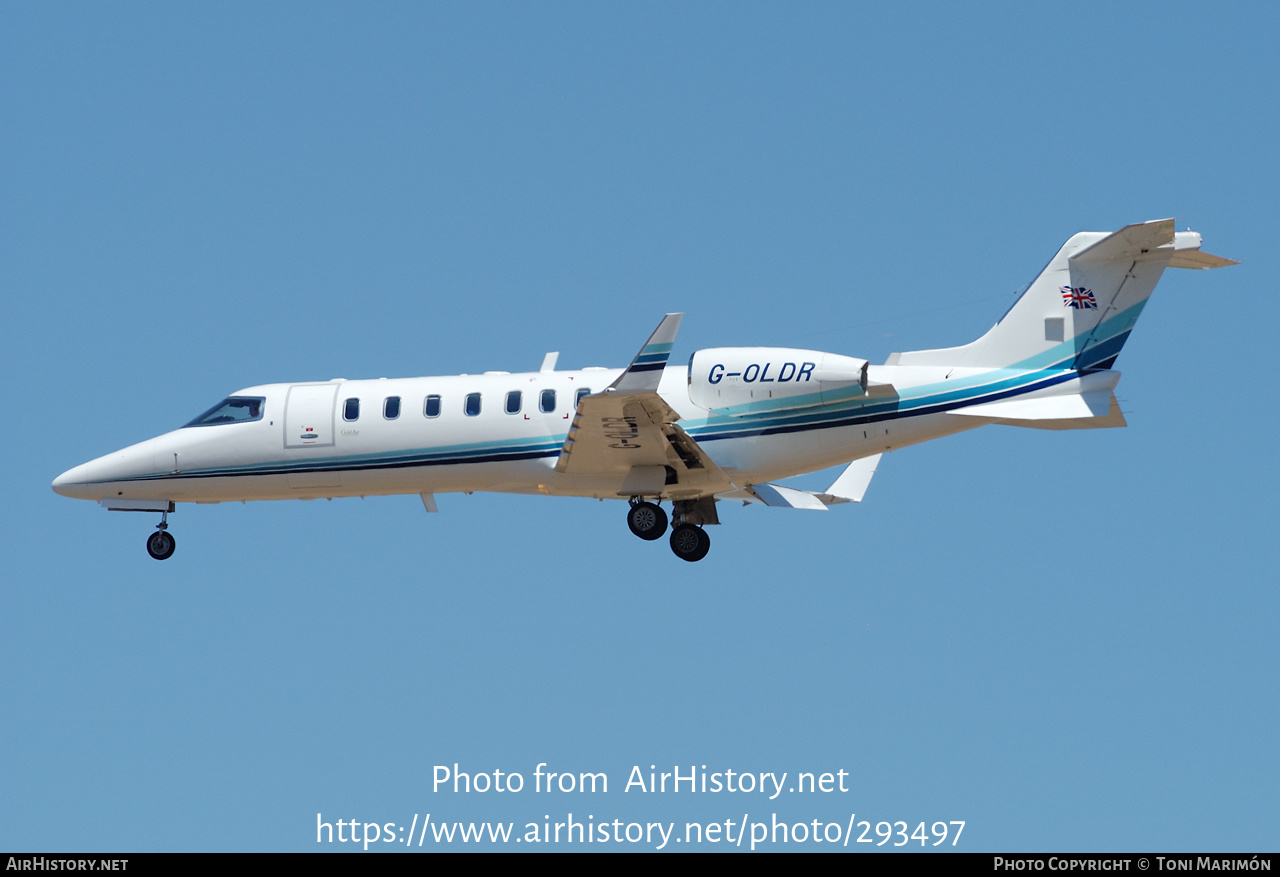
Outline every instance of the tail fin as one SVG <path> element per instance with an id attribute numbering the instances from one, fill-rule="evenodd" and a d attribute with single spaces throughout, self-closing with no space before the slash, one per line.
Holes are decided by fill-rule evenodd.
<path id="1" fill-rule="evenodd" d="M 1058 368 L 1082 370 L 1111 368 L 1165 267 L 1212 268 L 1238 263 L 1199 251 L 1202 236 L 1194 232 L 1175 232 L 1173 218 L 1131 225 L 1113 233 L 1083 232 L 1070 238 L 992 330 L 975 341 L 959 347 L 893 354 L 887 364 L 1030 369 Z"/>

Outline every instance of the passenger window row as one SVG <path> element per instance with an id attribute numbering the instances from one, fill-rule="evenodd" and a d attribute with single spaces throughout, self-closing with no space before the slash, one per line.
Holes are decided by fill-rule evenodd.
<path id="1" fill-rule="evenodd" d="M 538 393 L 538 410 L 543 413 L 553 413 L 556 409 L 556 389 L 544 389 Z M 383 399 L 383 417 L 387 420 L 395 420 L 399 418 L 401 409 L 401 396 L 393 396 Z M 425 418 L 437 418 L 442 412 L 442 396 L 433 394 L 425 397 L 423 410 Z M 522 391 L 509 391 L 505 396 L 504 411 L 508 414 L 518 414 L 522 411 L 523 399 Z M 465 395 L 463 410 L 467 416 L 478 416 L 482 409 L 482 393 L 476 392 Z M 350 422 L 358 421 L 360 414 L 360 398 L 347 398 L 343 405 L 343 420 Z M 591 394 L 590 388 L 580 388 L 574 393 L 574 409 L 583 397 Z"/>

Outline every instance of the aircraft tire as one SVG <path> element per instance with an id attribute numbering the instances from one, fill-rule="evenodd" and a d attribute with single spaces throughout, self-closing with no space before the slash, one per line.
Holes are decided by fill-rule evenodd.
<path id="1" fill-rule="evenodd" d="M 642 502 L 634 505 L 628 510 L 627 521 L 631 532 L 642 539 L 650 541 L 659 539 L 666 531 L 668 524 L 668 519 L 664 510 L 656 503 Z"/>
<path id="2" fill-rule="evenodd" d="M 166 531 L 158 529 L 148 537 L 146 547 L 150 556 L 157 560 L 165 560 L 172 556 L 176 548 L 176 539 Z"/>
<path id="3" fill-rule="evenodd" d="M 695 562 L 704 558 L 710 550 L 710 536 L 701 528 L 687 523 L 678 525 L 671 531 L 670 544 L 673 551 L 680 559 L 690 562 Z"/>

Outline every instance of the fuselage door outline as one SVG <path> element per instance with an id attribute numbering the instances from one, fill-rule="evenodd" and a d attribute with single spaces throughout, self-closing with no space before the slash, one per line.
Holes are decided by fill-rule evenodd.
<path id="1" fill-rule="evenodd" d="M 289 449 L 308 447 L 331 447 L 335 444 L 334 407 L 339 384 L 335 383 L 303 384 L 291 386 L 287 392 L 284 421 L 284 448 Z"/>

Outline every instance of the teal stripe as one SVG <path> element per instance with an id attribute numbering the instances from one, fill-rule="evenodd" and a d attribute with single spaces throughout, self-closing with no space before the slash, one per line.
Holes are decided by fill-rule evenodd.
<path id="1" fill-rule="evenodd" d="M 528 442 L 511 444 L 500 441 L 483 442 L 432 449 L 420 449 L 379 453 L 318 457 L 301 460 L 280 459 L 275 461 L 235 466 L 226 466 L 198 469 L 185 469 L 183 473 L 193 477 L 223 474 L 251 474 L 257 471 L 270 470 L 274 472 L 304 471 L 335 466 L 352 466 L 417 461 L 428 462 L 459 458 L 463 463 L 468 456 L 558 451 L 567 438 L 567 434 Z"/>
<path id="2" fill-rule="evenodd" d="M 1098 324 L 1095 329 L 1058 344 L 1046 351 L 1014 364 L 1009 368 L 1028 369 L 1063 368 L 1073 363 L 1081 352 L 1123 332 L 1132 330 L 1149 299 L 1144 300 Z M 1090 338 L 1095 339 L 1093 343 L 1086 345 Z"/>
<path id="3" fill-rule="evenodd" d="M 851 416 L 872 416 L 894 413 L 905 413 L 943 406 L 951 409 L 964 407 L 990 395 L 1034 386 L 1052 378 L 1072 376 L 1074 372 L 1069 369 L 1044 369 L 1035 371 L 1002 369 L 977 376 L 904 389 L 898 397 L 884 398 L 861 397 L 823 406 L 819 409 L 772 415 L 712 416 L 696 422 L 685 421 L 685 430 L 695 437 L 712 433 L 729 438 L 736 433 L 757 433 L 763 430 L 810 425 L 818 429 L 826 421 L 846 419 Z"/>

